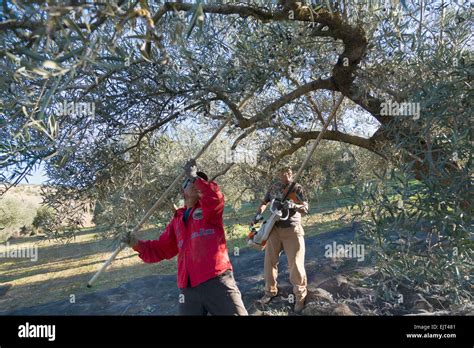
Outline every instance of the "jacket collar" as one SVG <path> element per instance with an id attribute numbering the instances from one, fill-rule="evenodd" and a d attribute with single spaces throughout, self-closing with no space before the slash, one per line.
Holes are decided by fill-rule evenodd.
<path id="1" fill-rule="evenodd" d="M 184 213 L 188 207 L 184 206 L 185 207 L 178 208 L 175 213 L 175 217 L 181 217 L 185 214 Z M 195 205 L 192 207 L 192 211 L 193 210 L 197 208 L 200 207 L 200 204 L 198 200 Z"/>

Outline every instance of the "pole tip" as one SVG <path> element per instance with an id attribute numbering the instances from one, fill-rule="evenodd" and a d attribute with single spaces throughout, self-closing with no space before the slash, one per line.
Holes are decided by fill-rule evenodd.
<path id="1" fill-rule="evenodd" d="M 93 286 L 91 284 L 87 284 L 87 288 L 91 288 Z"/>

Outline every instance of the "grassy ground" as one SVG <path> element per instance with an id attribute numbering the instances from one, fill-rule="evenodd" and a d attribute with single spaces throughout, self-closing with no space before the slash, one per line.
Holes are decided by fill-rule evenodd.
<path id="1" fill-rule="evenodd" d="M 176 274 L 176 260 L 165 261 L 155 264 L 144 264 L 132 249 L 123 250 L 107 271 L 101 276 L 92 289 L 86 288 L 86 283 L 98 268 L 108 257 L 116 245 L 111 241 L 101 239 L 100 234 L 102 227 L 84 228 L 73 241 L 66 244 L 41 239 L 41 236 L 21 237 L 10 241 L 10 247 L 24 248 L 37 246 L 38 250 L 38 261 L 33 262 L 28 259 L 0 259 L 0 285 L 12 286 L 5 295 L 0 298 L 0 311 L 59 300 L 69 299 L 70 295 L 74 295 L 116 287 L 125 282 L 148 275 L 157 274 Z M 346 201 L 342 200 L 336 201 L 333 196 L 333 201 L 321 202 L 313 205 L 308 215 L 303 219 L 303 225 L 308 236 L 349 225 L 349 219 L 344 217 Z M 248 225 L 256 209 L 255 205 L 245 204 L 236 212 L 227 207 L 224 215 L 228 244 L 228 248 L 231 253 L 237 248 L 245 248 Z M 142 232 L 140 239 L 153 239 L 159 236 L 160 230 L 152 228 Z"/>

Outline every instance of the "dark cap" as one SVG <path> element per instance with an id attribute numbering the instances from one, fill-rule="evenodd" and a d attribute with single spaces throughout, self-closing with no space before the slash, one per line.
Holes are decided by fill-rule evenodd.
<path id="1" fill-rule="evenodd" d="M 197 176 L 205 180 L 206 181 L 208 181 L 208 176 L 203 172 L 200 171 L 196 172 Z M 182 185 L 182 186 L 183 191 L 190 182 L 190 179 L 186 178 L 185 178 Z"/>
<path id="2" fill-rule="evenodd" d="M 196 174 L 201 178 L 205 180 L 206 181 L 208 181 L 209 180 L 207 175 L 203 172 L 202 171 L 198 171 Z"/>

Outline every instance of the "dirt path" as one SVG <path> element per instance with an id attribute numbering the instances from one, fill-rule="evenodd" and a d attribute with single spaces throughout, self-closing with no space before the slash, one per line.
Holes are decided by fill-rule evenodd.
<path id="1" fill-rule="evenodd" d="M 176 315 L 180 291 L 176 288 L 176 275 L 157 275 L 140 278 L 126 283 L 116 288 L 76 296 L 75 303 L 62 300 L 35 306 L 16 309 L 12 311 L 0 313 L 4 315 Z M 263 263 L 264 253 L 247 249 L 243 249 L 238 256 L 231 255 L 235 276 L 243 296 L 244 302 L 250 313 L 256 315 L 282 311 L 291 314 L 291 303 L 288 303 L 288 296 L 291 292 L 291 286 L 288 279 L 287 262 L 286 256 L 282 254 L 279 269 L 279 285 L 281 297 L 275 299 L 269 308 L 259 308 L 254 303 L 262 294 L 264 284 L 263 277 Z M 356 227 L 353 226 L 306 238 L 306 268 L 308 275 L 308 284 L 313 288 L 323 283 L 338 273 L 337 264 L 332 264 L 330 260 L 324 257 L 324 245 L 334 243 L 348 243 L 354 239 Z"/>

